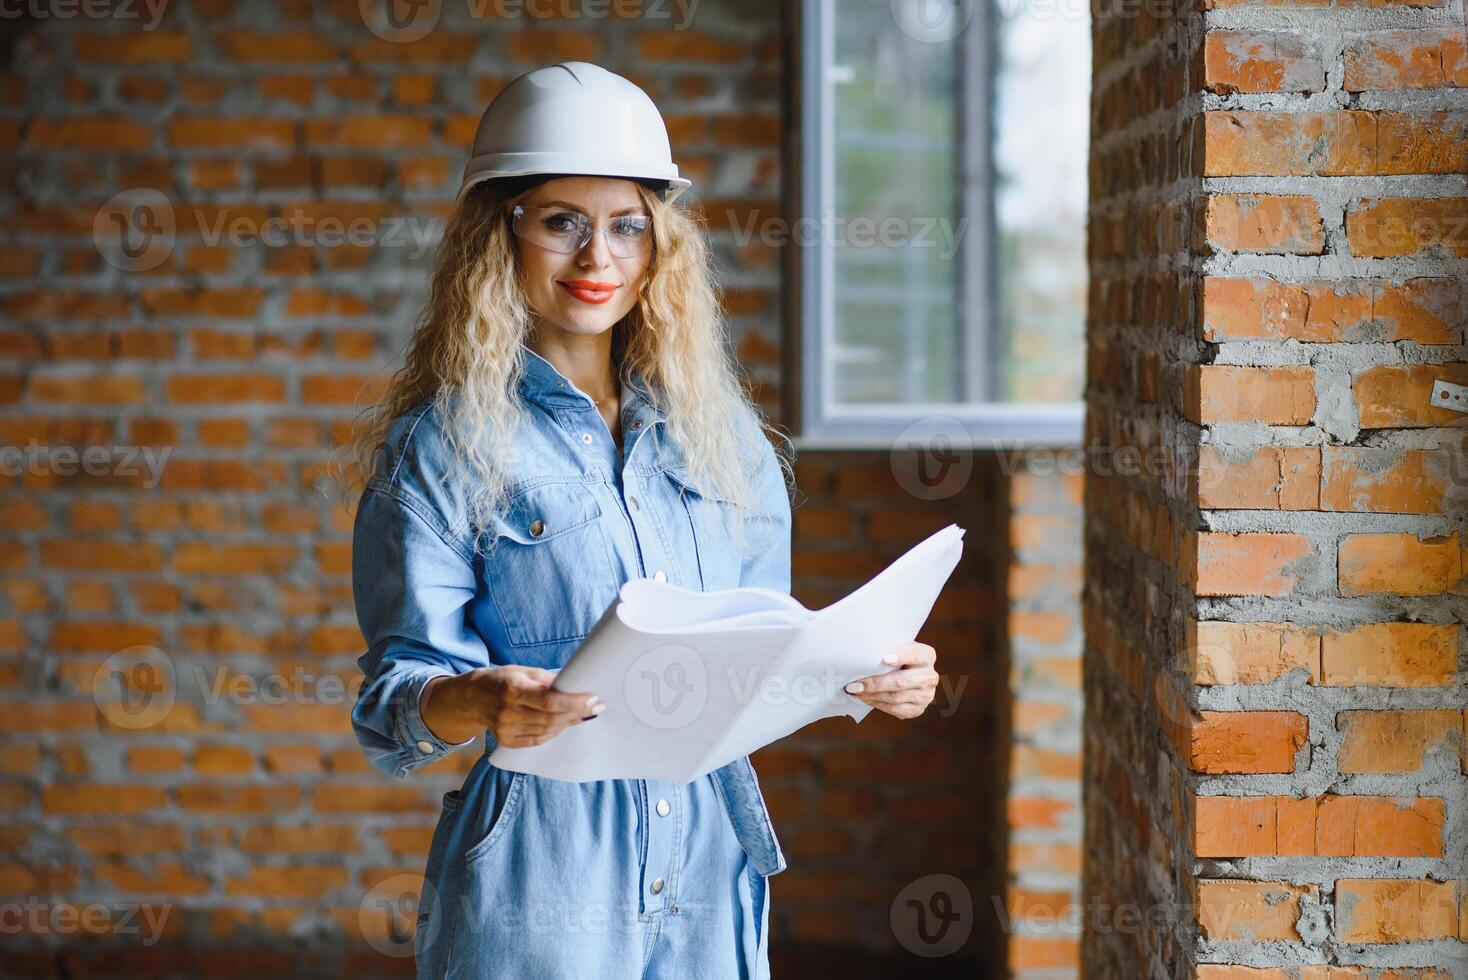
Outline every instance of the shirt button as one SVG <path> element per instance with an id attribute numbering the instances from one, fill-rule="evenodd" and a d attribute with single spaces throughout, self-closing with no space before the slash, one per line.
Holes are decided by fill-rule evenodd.
<path id="1" fill-rule="evenodd" d="M 654 580 L 661 582 L 667 582 L 667 574 L 662 570 L 656 570 L 653 575 Z"/>
<path id="2" fill-rule="evenodd" d="M 670 812 L 671 808 L 669 802 L 665 799 L 660 799 L 656 805 L 656 811 L 661 816 L 667 816 Z"/>
<path id="3" fill-rule="evenodd" d="M 542 535 L 544 528 L 544 524 L 542 520 L 536 518 L 529 526 L 529 532 L 532 537 L 538 537 Z"/>
<path id="4" fill-rule="evenodd" d="M 641 509 L 636 496 L 628 496 L 628 504 L 631 509 L 635 511 Z"/>
<path id="5" fill-rule="evenodd" d="M 590 432 L 583 432 L 581 436 L 583 443 L 587 444 L 591 443 L 593 438 Z"/>
<path id="6" fill-rule="evenodd" d="M 660 877 L 654 879 L 651 884 L 650 889 L 653 894 L 659 894 L 662 890 L 664 886 L 664 879 Z"/>
<path id="7" fill-rule="evenodd" d="M 418 741 L 416 746 L 420 753 L 427 755 L 433 753 L 433 747 L 431 743 L 425 740 Z"/>

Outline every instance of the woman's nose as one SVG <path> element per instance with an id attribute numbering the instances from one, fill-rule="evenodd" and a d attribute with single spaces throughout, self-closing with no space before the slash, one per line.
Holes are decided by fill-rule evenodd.
<path id="1" fill-rule="evenodd" d="M 593 230 L 588 240 L 578 253 L 578 261 L 593 268 L 601 268 L 610 264 L 611 256 L 605 237 L 605 229 Z"/>

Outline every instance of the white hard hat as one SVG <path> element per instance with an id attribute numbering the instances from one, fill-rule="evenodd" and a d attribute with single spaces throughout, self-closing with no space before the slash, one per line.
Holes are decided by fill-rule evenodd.
<path id="1" fill-rule="evenodd" d="M 691 185 L 672 161 L 667 129 L 653 101 L 634 83 L 597 65 L 580 61 L 570 61 L 530 71 L 512 80 L 491 102 L 481 118 L 456 201 L 461 202 L 471 187 L 486 180 L 535 174 L 598 175 L 667 182 L 664 199 L 670 202 Z"/>

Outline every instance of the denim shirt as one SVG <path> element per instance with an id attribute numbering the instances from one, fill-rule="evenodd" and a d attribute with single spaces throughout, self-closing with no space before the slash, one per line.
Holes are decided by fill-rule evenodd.
<path id="1" fill-rule="evenodd" d="M 790 505 L 772 445 L 751 424 L 740 429 L 747 451 L 760 453 L 759 506 L 744 518 L 748 540 L 742 561 L 723 523 L 724 498 L 702 493 L 688 478 L 685 459 L 666 434 L 666 416 L 651 405 L 643 379 L 630 370 L 623 375 L 621 418 L 624 445 L 619 450 L 592 400 L 535 351 L 523 346 L 526 370 L 519 389 L 531 419 L 516 435 L 516 458 L 508 509 L 476 532 L 453 532 L 466 510 L 463 495 L 441 481 L 449 457 L 437 410 L 427 399 L 392 422 L 355 516 L 352 574 L 357 617 L 368 647 L 358 662 L 366 678 L 351 716 L 357 738 L 374 767 L 398 778 L 457 749 L 433 735 L 419 713 L 419 695 L 428 680 L 488 666 L 519 664 L 559 670 L 629 579 L 652 576 L 696 591 L 755 585 L 790 592 Z M 753 866 L 766 876 L 787 867 L 748 755 L 710 774 Z M 485 754 L 498 744 L 486 731 Z"/>

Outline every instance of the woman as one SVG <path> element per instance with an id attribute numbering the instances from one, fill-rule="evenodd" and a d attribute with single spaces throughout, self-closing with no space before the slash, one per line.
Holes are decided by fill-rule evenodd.
<path id="1" fill-rule="evenodd" d="M 366 478 L 354 527 L 354 597 L 368 651 L 359 661 L 367 679 L 352 715 L 358 739 L 377 768 L 400 777 L 484 733 L 486 746 L 460 789 L 447 794 L 427 860 L 415 947 L 420 978 L 748 978 L 768 976 L 768 877 L 786 866 L 748 756 L 685 785 L 653 780 L 561 781 L 497 769 L 486 760 L 493 747 L 538 745 L 574 724 L 593 724 L 601 708 L 592 692 L 552 692 L 549 683 L 628 579 L 647 576 L 702 591 L 755 584 L 789 592 L 790 516 L 787 463 L 774 452 L 724 344 L 706 239 L 671 199 L 689 185 L 672 163 L 662 119 L 640 88 L 593 65 L 571 61 L 512 81 L 485 112 L 460 195 L 437 254 L 431 294 L 403 366 L 353 446 Z M 936 683 L 932 647 L 912 643 L 888 658 L 904 668 L 866 679 L 860 699 L 899 717 L 915 717 L 931 702 Z"/>

